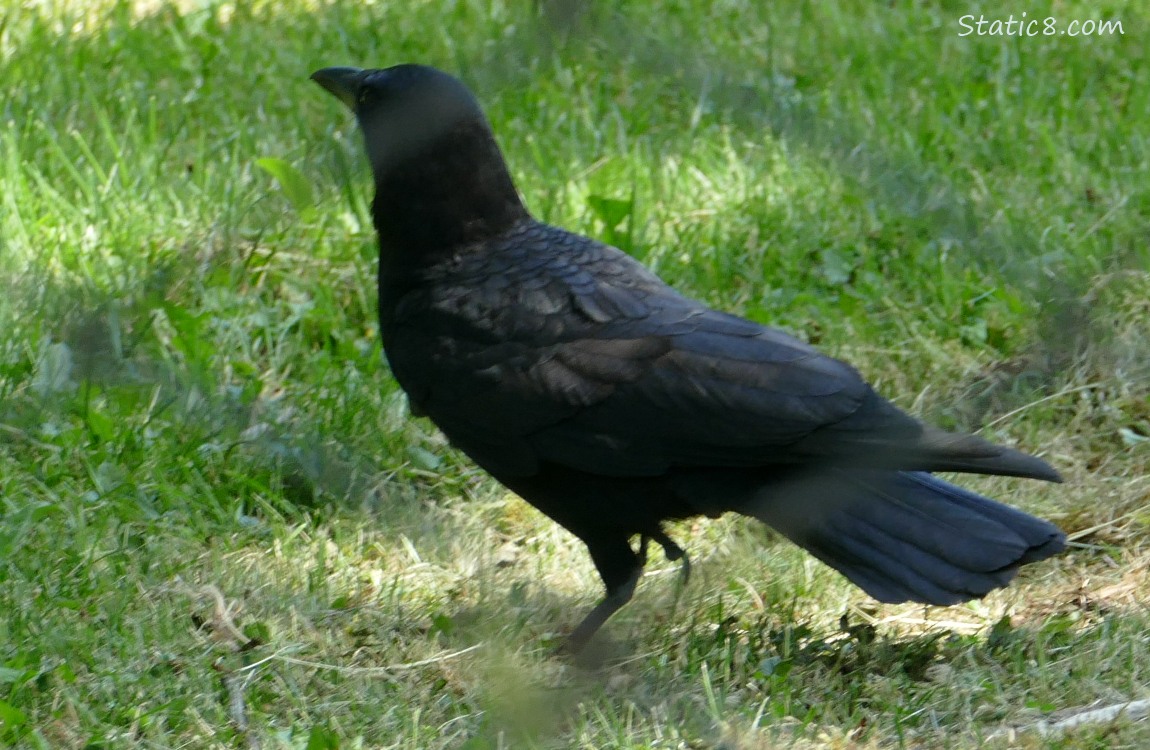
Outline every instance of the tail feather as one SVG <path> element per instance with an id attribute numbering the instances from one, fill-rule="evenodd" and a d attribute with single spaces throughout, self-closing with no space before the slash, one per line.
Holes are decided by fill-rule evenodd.
<path id="1" fill-rule="evenodd" d="M 1053 556 L 1064 548 L 1065 536 L 1055 525 L 922 472 L 853 472 L 839 471 L 764 490 L 745 512 L 775 528 L 879 600 L 893 603 L 910 601 L 946 606 L 979 597 L 1008 584 L 1021 565 Z"/>
<path id="2" fill-rule="evenodd" d="M 976 435 L 948 432 L 927 425 L 920 439 L 921 443 L 907 450 L 895 452 L 901 465 L 896 468 L 917 468 L 929 471 L 950 471 L 1030 478 L 1061 483 L 1062 479 L 1055 469 L 1042 459 L 1005 446 L 993 444 Z M 916 452 L 923 454 L 919 465 L 905 464 L 907 452 L 912 455 Z"/>

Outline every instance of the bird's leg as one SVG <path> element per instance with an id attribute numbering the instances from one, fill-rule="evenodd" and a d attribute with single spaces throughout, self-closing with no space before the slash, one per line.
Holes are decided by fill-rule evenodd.
<path id="1" fill-rule="evenodd" d="M 655 534 L 650 535 L 650 538 L 662 546 L 667 559 L 673 562 L 681 559 L 682 563 L 680 572 L 681 578 L 680 582 L 682 586 L 686 585 L 690 579 L 691 569 L 690 559 L 684 550 L 668 537 L 662 529 L 658 529 Z"/>
<path id="2" fill-rule="evenodd" d="M 646 557 L 648 538 L 643 536 L 640 541 L 639 554 L 634 551 L 626 539 L 617 539 L 610 541 L 597 540 L 587 545 L 594 563 L 606 587 L 607 593 L 603 600 L 590 611 L 568 637 L 562 649 L 571 654 L 578 654 L 593 636 L 611 616 L 631 600 L 642 572 Z"/>

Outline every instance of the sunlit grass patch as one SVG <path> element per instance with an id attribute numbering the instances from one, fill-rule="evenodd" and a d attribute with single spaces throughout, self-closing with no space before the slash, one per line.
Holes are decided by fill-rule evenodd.
<path id="1" fill-rule="evenodd" d="M 837 2 L 782 8 L 755 2 L 633 4 L 449 2 L 130 3 L 24 2 L 0 24 L 5 94 L 0 112 L 0 743 L 36 747 L 576 747 L 1048 746 L 1045 738 L 985 739 L 1063 709 L 1146 698 L 1145 597 L 1150 460 L 1147 142 L 1142 114 L 1150 109 L 1140 6 L 1061 3 L 1037 14 L 1123 16 L 1128 33 L 1116 39 L 960 39 L 950 6 Z M 970 486 L 1059 521 L 1076 540 L 1070 554 L 1027 569 L 1017 584 L 978 603 L 948 609 L 879 606 L 778 537 L 740 519 L 680 523 L 672 530 L 696 562 L 693 582 L 680 589 L 677 567 L 654 558 L 633 602 L 603 632 L 601 670 L 580 671 L 551 651 L 601 592 L 583 545 L 487 478 L 407 409 L 381 358 L 376 322 L 369 179 L 352 118 L 306 79 L 322 64 L 382 65 L 421 61 L 460 73 L 484 102 L 529 206 L 547 220 L 617 242 L 685 291 L 722 308 L 782 326 L 854 362 L 884 393 L 912 411 L 1046 456 L 1069 480 L 1062 486 L 968 477 Z M 1145 726 L 1125 721 L 1071 732 L 1060 747 L 1144 746 Z"/>

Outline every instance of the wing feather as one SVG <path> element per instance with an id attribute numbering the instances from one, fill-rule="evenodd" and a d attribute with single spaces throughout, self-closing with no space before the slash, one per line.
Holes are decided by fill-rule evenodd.
<path id="1" fill-rule="evenodd" d="M 541 245 L 535 258 L 519 238 L 510 252 L 487 247 L 484 255 L 457 261 L 425 301 L 408 305 L 387 353 L 394 372 L 419 409 L 430 416 L 458 446 L 498 475 L 533 473 L 543 461 L 619 476 L 657 474 L 672 467 L 755 466 L 796 461 L 813 452 L 832 453 L 861 434 L 906 438 L 921 434 L 921 425 L 878 397 L 853 368 L 780 331 L 710 309 L 680 295 L 622 252 L 581 237 L 574 246 L 568 236 L 534 238 Z M 553 246 L 567 243 L 561 256 Z"/>

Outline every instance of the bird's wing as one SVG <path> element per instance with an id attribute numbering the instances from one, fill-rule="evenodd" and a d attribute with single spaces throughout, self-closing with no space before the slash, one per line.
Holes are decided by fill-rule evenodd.
<path id="1" fill-rule="evenodd" d="M 418 409 L 432 418 L 455 444 L 496 475 L 531 474 L 542 460 L 618 477 L 656 475 L 675 467 L 744 467 L 834 459 L 912 444 L 924 434 L 922 425 L 874 393 L 854 369 L 777 330 L 710 309 L 673 291 L 635 261 L 617 250 L 554 229 L 548 243 L 514 242 L 507 248 L 490 248 L 467 269 L 453 268 L 427 301 L 399 313 L 394 344 L 387 349 L 391 366 Z"/>

